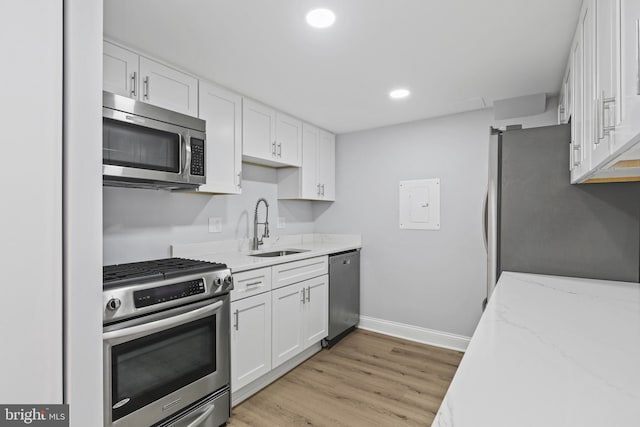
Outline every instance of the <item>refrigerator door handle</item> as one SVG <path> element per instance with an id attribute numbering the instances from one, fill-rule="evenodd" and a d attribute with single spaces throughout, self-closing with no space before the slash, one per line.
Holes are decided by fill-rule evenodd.
<path id="1" fill-rule="evenodd" d="M 485 249 L 488 255 L 488 201 L 489 193 L 487 188 L 483 204 L 482 220 L 483 222 L 483 238 Z"/>

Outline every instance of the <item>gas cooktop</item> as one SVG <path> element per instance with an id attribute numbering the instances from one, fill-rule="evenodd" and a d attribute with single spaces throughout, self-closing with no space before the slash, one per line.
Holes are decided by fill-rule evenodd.
<path id="1" fill-rule="evenodd" d="M 180 258 L 168 258 L 164 259 L 113 265 L 103 267 L 103 289 L 107 289 L 117 287 L 134 284 L 138 284 L 169 279 L 191 274 L 211 272 L 228 268 L 225 264 Z"/>

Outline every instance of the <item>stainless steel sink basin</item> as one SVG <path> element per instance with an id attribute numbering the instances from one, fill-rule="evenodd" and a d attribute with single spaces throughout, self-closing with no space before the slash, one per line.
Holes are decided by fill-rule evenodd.
<path id="1" fill-rule="evenodd" d="M 260 253 L 251 254 L 250 256 L 257 257 L 277 257 L 295 254 L 309 251 L 307 250 L 287 249 L 289 250 L 283 250 L 275 251 Z"/>

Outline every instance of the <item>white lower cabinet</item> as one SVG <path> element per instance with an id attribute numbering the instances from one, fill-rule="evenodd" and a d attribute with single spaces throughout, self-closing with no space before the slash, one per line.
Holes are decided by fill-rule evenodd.
<path id="1" fill-rule="evenodd" d="M 272 366 L 275 368 L 299 353 L 303 350 L 303 320 L 305 296 L 302 289 L 306 289 L 306 282 L 301 282 L 296 284 L 291 285 L 272 291 L 273 318 L 272 353 Z"/>
<path id="2" fill-rule="evenodd" d="M 306 287 L 305 297 L 306 301 L 303 307 L 303 350 L 320 341 L 328 336 L 328 275 L 325 275 L 303 282 Z"/>
<path id="3" fill-rule="evenodd" d="M 271 330 L 271 294 L 268 292 L 232 302 L 231 307 L 232 324 L 231 337 L 231 387 L 233 392 L 252 382 L 272 369 L 271 358 L 271 345 L 272 341 Z"/>
<path id="4" fill-rule="evenodd" d="M 231 388 L 233 393 L 246 387 L 236 395 L 246 397 L 274 380 L 277 376 L 259 379 L 318 343 L 328 335 L 328 256 L 321 256 L 233 274 L 235 288 L 231 293 Z M 286 365 L 280 369 L 280 375 L 290 368 Z M 292 368 L 295 362 L 291 362 Z"/>
<path id="5" fill-rule="evenodd" d="M 272 292 L 273 316 L 273 326 L 272 365 L 275 368 L 327 336 L 328 332 L 328 276 L 324 275 L 315 278 L 277 289 Z"/>

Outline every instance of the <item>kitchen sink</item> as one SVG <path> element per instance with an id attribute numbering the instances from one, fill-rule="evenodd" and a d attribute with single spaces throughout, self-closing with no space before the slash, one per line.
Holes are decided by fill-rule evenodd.
<path id="1" fill-rule="evenodd" d="M 308 250 L 287 249 L 289 250 L 283 250 L 275 251 L 260 253 L 251 254 L 250 256 L 257 257 L 277 257 L 307 252 Z"/>

